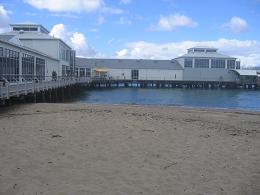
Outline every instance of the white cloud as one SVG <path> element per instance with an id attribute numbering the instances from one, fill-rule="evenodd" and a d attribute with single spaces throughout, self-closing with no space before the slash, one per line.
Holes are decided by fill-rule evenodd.
<path id="1" fill-rule="evenodd" d="M 198 46 L 202 46 L 200 45 L 219 48 L 220 53 L 230 55 L 236 57 L 241 60 L 242 65 L 245 66 L 260 65 L 260 42 L 255 40 L 242 41 L 234 39 L 219 39 L 214 41 L 190 41 L 174 42 L 162 44 L 141 41 L 137 42 L 128 43 L 125 48 L 115 53 L 116 57 L 121 58 L 154 59 L 172 59 L 178 56 L 185 54 L 187 49 L 191 47 Z"/>
<path id="2" fill-rule="evenodd" d="M 79 32 L 69 32 L 64 24 L 56 24 L 52 29 L 50 35 L 61 39 L 64 41 L 74 49 L 75 49 L 77 53 L 76 55 L 78 56 L 91 57 L 96 55 L 98 53 L 91 47 L 90 47 L 84 34 L 83 34 Z"/>
<path id="3" fill-rule="evenodd" d="M 222 26 L 223 28 L 231 31 L 236 33 L 240 33 L 246 30 L 248 27 L 247 21 L 239 17 L 232 17 L 228 22 L 223 24 Z"/>
<path id="4" fill-rule="evenodd" d="M 4 6 L 0 5 L 0 33 L 1 33 L 5 32 L 9 30 L 9 24 L 10 18 L 9 20 L 9 15 L 11 12 L 5 9 Z"/>
<path id="5" fill-rule="evenodd" d="M 196 27 L 198 24 L 189 17 L 178 13 L 175 13 L 177 14 L 166 16 L 160 16 L 160 18 L 157 24 L 156 25 L 152 25 L 151 29 L 153 30 L 164 31 L 172 31 L 179 27 Z"/>
<path id="6" fill-rule="evenodd" d="M 131 25 L 132 23 L 132 21 L 124 17 L 120 17 L 117 23 L 117 24 L 124 25 Z"/>
<path id="7" fill-rule="evenodd" d="M 116 56 L 119 58 L 125 58 L 129 56 L 129 53 L 127 49 L 123 49 L 121 50 L 117 52 L 116 51 Z"/>
<path id="8" fill-rule="evenodd" d="M 46 9 L 52 12 L 89 12 L 98 11 L 98 10 L 104 13 L 115 14 L 121 14 L 123 11 L 120 9 L 106 6 L 103 0 L 66 0 L 68 1 L 60 0 L 24 0 L 25 2 L 38 9 Z"/>

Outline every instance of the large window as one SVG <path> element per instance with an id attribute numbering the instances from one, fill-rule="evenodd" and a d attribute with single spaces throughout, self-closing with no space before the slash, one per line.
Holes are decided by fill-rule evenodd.
<path id="1" fill-rule="evenodd" d="M 223 59 L 212 59 L 211 62 L 211 68 L 225 68 L 225 60 Z"/>
<path id="2" fill-rule="evenodd" d="M 138 80 L 139 78 L 139 70 L 132 70 L 131 73 L 132 80 Z"/>
<path id="3" fill-rule="evenodd" d="M 86 68 L 86 77 L 90 78 L 91 76 L 91 69 L 90 68 Z"/>
<path id="4" fill-rule="evenodd" d="M 80 77 L 85 77 L 85 68 L 80 68 Z"/>
<path id="5" fill-rule="evenodd" d="M 0 47 L 0 75 L 7 79 L 10 82 L 17 81 L 19 78 L 19 52 L 13 50 L 7 49 Z"/>
<path id="6" fill-rule="evenodd" d="M 36 59 L 36 75 L 39 80 L 44 80 L 45 78 L 45 59 L 37 58 Z"/>
<path id="7" fill-rule="evenodd" d="M 230 69 L 235 69 L 235 60 L 227 60 L 227 68 Z"/>
<path id="8" fill-rule="evenodd" d="M 26 54 L 23 53 L 22 58 L 22 75 L 24 79 L 29 80 L 33 80 L 34 72 L 34 56 Z"/>
<path id="9" fill-rule="evenodd" d="M 209 59 L 195 59 L 195 68 L 209 68 Z"/>
<path id="10" fill-rule="evenodd" d="M 240 69 L 240 61 L 236 61 L 236 69 Z"/>
<path id="11" fill-rule="evenodd" d="M 193 60 L 190 58 L 185 58 L 184 63 L 184 67 L 187 68 L 192 68 Z"/>

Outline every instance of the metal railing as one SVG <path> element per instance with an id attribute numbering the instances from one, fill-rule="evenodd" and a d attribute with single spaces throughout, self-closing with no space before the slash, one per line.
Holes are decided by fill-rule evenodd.
<path id="1" fill-rule="evenodd" d="M 10 82 L 4 77 L 7 75 L 3 75 L 1 76 L 0 77 L 0 99 L 8 99 L 11 97 L 30 94 L 30 93 L 34 93 L 57 88 L 69 86 L 82 83 L 88 83 L 92 80 L 90 78 L 82 77 L 79 78 L 75 77 L 55 77 L 57 78 L 49 77 L 44 77 L 39 78 L 39 77 L 24 78 L 24 76 L 17 76 L 16 74 L 16 79 Z"/>

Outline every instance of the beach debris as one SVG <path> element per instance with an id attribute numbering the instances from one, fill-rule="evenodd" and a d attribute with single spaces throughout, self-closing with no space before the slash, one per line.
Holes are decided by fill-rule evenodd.
<path id="1" fill-rule="evenodd" d="M 149 132 L 153 132 L 154 134 L 155 130 L 147 129 L 142 129 L 142 131 Z"/>
<path id="2" fill-rule="evenodd" d="M 51 136 L 53 137 L 51 138 L 59 138 L 63 136 L 56 134 Z"/>
<path id="3" fill-rule="evenodd" d="M 13 187 L 13 189 L 15 189 L 17 185 L 18 184 L 14 184 Z"/>
<path id="4" fill-rule="evenodd" d="M 164 171 L 165 170 L 171 167 L 172 166 L 176 165 L 177 163 L 178 162 L 173 162 L 163 167 Z"/>

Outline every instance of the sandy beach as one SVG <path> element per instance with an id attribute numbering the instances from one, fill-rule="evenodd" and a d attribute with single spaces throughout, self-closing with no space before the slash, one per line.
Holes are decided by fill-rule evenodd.
<path id="1" fill-rule="evenodd" d="M 230 110 L 200 109 L 159 106 L 140 106 L 69 104 L 27 104 L 0 109 L 0 195 L 67 195 L 104 194 L 109 195 L 138 194 L 166 194 L 202 194 L 253 195 L 260 194 L 260 112 L 253 112 Z"/>

